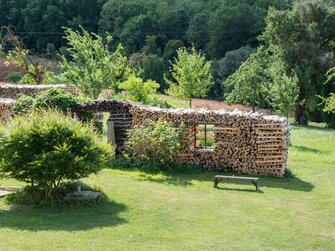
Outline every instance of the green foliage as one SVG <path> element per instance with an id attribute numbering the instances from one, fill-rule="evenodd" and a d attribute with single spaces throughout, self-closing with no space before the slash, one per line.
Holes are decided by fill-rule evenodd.
<path id="1" fill-rule="evenodd" d="M 227 51 L 239 48 L 248 44 L 252 45 L 256 44 L 256 40 L 255 33 L 260 33 L 262 29 L 262 23 L 258 16 L 259 14 L 257 10 L 251 4 L 241 1 L 236 4 L 222 5 L 210 16 L 209 25 L 209 41 L 207 45 L 207 49 L 212 57 L 218 59 L 223 57 Z"/>
<path id="2" fill-rule="evenodd" d="M 149 99 L 148 104 L 152 106 L 156 106 L 162 108 L 172 108 L 172 105 L 164 99 L 160 98 L 156 96 L 149 96 Z"/>
<path id="3" fill-rule="evenodd" d="M 259 47 L 256 52 L 251 55 L 240 67 L 233 75 L 229 76 L 225 82 L 225 86 L 228 92 L 225 95 L 225 99 L 228 104 L 238 103 L 241 104 L 254 107 L 269 107 L 269 90 L 271 78 L 266 70 L 269 63 L 270 63 L 270 59 L 265 48 L 263 47 Z"/>
<path id="4" fill-rule="evenodd" d="M 47 108 L 56 108 L 63 112 L 63 113 L 72 112 L 76 106 L 78 102 L 76 98 L 71 94 L 64 90 L 57 88 L 52 88 L 42 93 L 38 96 L 36 98 L 34 101 L 34 108 L 40 109 Z"/>
<path id="5" fill-rule="evenodd" d="M 15 193 L 11 194 L 5 198 L 5 203 L 11 205 L 19 205 L 34 206 L 46 208 L 58 208 L 71 207 L 90 206 L 100 204 L 106 202 L 108 199 L 106 195 L 102 191 L 100 187 L 94 186 L 92 187 L 84 183 L 80 182 L 64 182 L 57 187 L 54 191 L 51 197 L 45 199 L 44 192 L 42 189 L 36 187 L 26 186 L 22 192 Z M 79 184 L 81 187 L 82 191 L 93 191 L 101 193 L 96 199 L 82 196 L 71 196 L 67 194 L 77 191 L 77 187 Z"/>
<path id="6" fill-rule="evenodd" d="M 206 95 L 209 88 L 212 84 L 212 77 L 210 71 L 211 67 L 211 63 L 206 61 L 205 57 L 200 52 L 199 54 L 193 46 L 190 53 L 187 52 L 186 48 L 182 48 L 178 49 L 177 53 L 178 57 L 170 70 L 173 81 L 166 79 L 166 81 L 170 87 L 168 91 L 172 96 L 181 97 L 186 97 L 190 99 L 197 97 L 203 97 Z"/>
<path id="7" fill-rule="evenodd" d="M 335 93 L 330 93 L 329 97 L 325 98 L 320 97 L 323 99 L 325 105 L 323 111 L 327 113 L 334 113 L 335 115 Z M 335 81 L 335 66 L 328 71 L 326 75 L 327 79 L 326 83 L 324 84 L 332 84 L 335 89 L 334 79 Z M 332 122 L 335 123 L 335 121 Z"/>
<path id="8" fill-rule="evenodd" d="M 127 56 L 144 52 L 145 55 L 153 54 L 163 58 L 164 70 L 162 66 L 162 58 L 152 61 L 151 65 L 146 64 L 147 73 L 144 80 L 152 79 L 161 84 L 160 91 L 164 91 L 166 87 L 162 77 L 168 74 L 169 61 L 176 57 L 176 49 L 193 44 L 197 50 L 202 50 L 208 59 L 214 62 L 223 58 L 226 52 L 248 45 L 253 48 L 258 46 L 257 38 L 265 27 L 265 17 L 270 6 L 280 10 L 290 9 L 292 0 L 253 0 L 233 1 L 225 0 L 215 1 L 193 0 L 134 0 L 130 1 L 110 0 L 64 0 L 60 1 L 24 0 L 17 1 L 13 0 L 0 0 L 0 12 L 2 16 L 0 26 L 11 24 L 19 31 L 28 48 L 35 52 L 46 54 L 47 57 L 52 57 L 52 52 L 56 49 L 70 61 L 69 53 L 63 53 L 66 42 L 62 35 L 63 31 L 62 27 L 69 27 L 76 31 L 80 25 L 88 31 L 100 34 L 107 32 L 112 35 L 113 39 L 109 49 L 114 52 L 117 48 L 117 44 L 121 43 Z M 214 98 L 222 99 L 222 92 L 220 84 L 216 81 L 216 86 L 209 95 Z"/>
<path id="9" fill-rule="evenodd" d="M 282 115 L 284 115 L 288 118 L 290 112 L 294 111 L 298 97 L 299 90 L 298 87 L 298 79 L 296 74 L 292 74 L 293 76 L 286 75 L 284 66 L 279 64 L 283 63 L 278 58 L 272 65 L 270 69 L 270 74 L 272 77 L 272 84 L 270 90 L 271 106 L 276 110 Z"/>
<path id="10" fill-rule="evenodd" d="M 75 108 L 79 101 L 76 97 L 69 93 L 64 90 L 57 88 L 52 88 L 38 95 L 35 99 L 29 96 L 21 96 L 14 104 L 11 110 L 12 115 L 25 114 L 33 110 L 39 109 L 54 108 L 59 110 L 64 113 L 73 112 Z"/>
<path id="11" fill-rule="evenodd" d="M 335 93 L 331 93 L 329 97 L 325 100 L 325 106 L 324 111 L 330 113 L 335 113 Z"/>
<path id="12" fill-rule="evenodd" d="M 52 43 L 48 43 L 46 49 L 46 57 L 50 59 L 55 58 L 56 54 L 56 48 L 54 44 Z"/>
<path id="13" fill-rule="evenodd" d="M 22 73 L 18 72 L 12 72 L 8 74 L 4 79 L 5 82 L 11 82 L 16 83 L 20 82 L 23 76 L 22 77 Z"/>
<path id="14" fill-rule="evenodd" d="M 133 75 L 134 76 L 130 76 L 128 80 L 124 82 L 119 85 L 119 88 L 124 90 L 127 91 L 128 96 L 130 100 L 137 102 L 141 102 L 145 104 L 148 104 L 149 96 L 149 94 L 155 94 L 159 86 L 159 84 L 154 81 L 148 80 L 150 81 L 142 82 L 144 81 L 140 78 Z"/>
<path id="15" fill-rule="evenodd" d="M 130 72 L 127 62 L 127 58 L 123 54 L 123 47 L 119 44 L 114 52 L 110 52 L 109 48 L 112 41 L 112 37 L 108 35 L 105 40 L 100 36 L 94 33 L 89 33 L 81 27 L 81 32 L 72 30 L 66 27 L 65 32 L 67 41 L 70 48 L 68 50 L 72 58 L 71 62 L 63 56 L 61 65 L 62 73 L 60 78 L 65 83 L 76 86 L 87 96 L 91 98 L 96 99 L 104 88 L 112 88 L 116 94 L 119 90 L 118 87 L 120 82 L 121 82 L 127 78 Z"/>
<path id="16" fill-rule="evenodd" d="M 228 77 L 225 83 L 227 90 L 225 97 L 228 104 L 237 103 L 254 107 L 269 108 L 277 109 L 281 113 L 287 115 L 294 108 L 298 94 L 297 82 L 297 78 L 293 71 L 291 75 L 287 75 L 285 65 L 280 58 L 274 58 L 265 47 L 260 46 L 240 67 L 235 73 Z"/>
<path id="17" fill-rule="evenodd" d="M 20 80 L 20 83 L 29 84 L 34 84 L 38 85 L 47 83 L 50 79 L 51 74 L 46 68 L 40 61 L 35 59 L 30 55 L 30 50 L 24 49 L 22 44 L 20 40 L 13 34 L 9 33 L 6 38 L 5 42 L 9 43 L 13 48 L 8 51 L 4 65 L 8 67 L 13 66 L 20 68 L 24 73 L 24 74 Z M 2 53 L 2 48 L 0 45 L 0 53 Z"/>
<path id="18" fill-rule="evenodd" d="M 166 61 L 170 61 L 177 57 L 177 50 L 180 48 L 184 47 L 184 43 L 180 40 L 171 40 L 167 42 L 164 49 L 163 57 Z"/>
<path id="19" fill-rule="evenodd" d="M 287 75 L 292 70 L 297 74 L 299 93 L 296 105 L 296 121 L 299 122 L 304 113 L 317 110 L 318 100 L 317 95 L 328 96 L 329 92 L 323 84 L 326 81 L 324 76 L 326 72 L 332 65 L 334 60 L 333 51 L 334 46 L 333 41 L 335 30 L 335 6 L 333 1 L 311 0 L 306 0 L 302 1 L 296 1 L 292 10 L 287 10 L 279 11 L 271 8 L 266 19 L 266 28 L 261 38 L 269 48 L 272 54 L 276 54 L 285 64 Z"/>
<path id="20" fill-rule="evenodd" d="M 34 100 L 31 96 L 27 96 L 23 95 L 15 102 L 11 109 L 11 113 L 13 116 L 23 114 L 25 114 L 29 112 L 33 109 Z"/>
<path id="21" fill-rule="evenodd" d="M 155 160 L 161 162 L 162 164 L 170 162 L 174 160 L 175 155 L 179 152 L 180 148 L 180 134 L 182 127 L 178 129 L 174 127 L 171 123 L 164 121 L 158 120 L 160 121 L 148 121 L 146 125 L 138 128 L 130 129 L 128 132 L 128 140 L 125 146 L 125 152 L 132 158 L 137 158 L 141 160 Z"/>
<path id="22" fill-rule="evenodd" d="M 237 70 L 243 62 L 247 60 L 250 55 L 256 51 L 249 46 L 244 46 L 236 50 L 230 51 L 225 54 L 225 57 L 220 59 L 221 60 L 216 60 L 212 62 L 212 74 L 214 81 L 213 85 L 208 92 L 208 97 L 216 99 L 222 99 L 223 95 L 225 92 L 225 87 L 223 84 L 224 81 Z"/>
<path id="23" fill-rule="evenodd" d="M 206 49 L 208 42 L 210 28 L 209 23 L 210 14 L 207 12 L 203 12 L 201 13 L 197 13 L 190 21 L 187 33 L 188 40 L 195 45 L 195 46 L 198 50 L 202 50 Z"/>
<path id="24" fill-rule="evenodd" d="M 31 184 L 32 187 L 36 187 L 43 190 L 45 198 L 49 198 L 55 188 L 59 187 L 60 183 L 65 180 L 76 180 L 98 172 L 112 156 L 112 147 L 106 143 L 103 143 L 103 139 L 98 136 L 91 125 L 85 125 L 76 120 L 57 111 L 51 110 L 43 110 L 26 115 L 14 117 L 10 122 L 0 127 L 0 175 L 3 177 L 13 178 Z"/>
<path id="25" fill-rule="evenodd" d="M 144 80 L 151 80 L 155 81 L 161 85 L 159 87 L 161 92 L 166 88 L 164 78 L 163 76 L 165 71 L 165 67 L 164 63 L 163 58 L 162 58 L 155 54 L 150 54 L 144 56 L 141 63 L 142 65 L 142 74 L 141 74 Z"/>
<path id="26" fill-rule="evenodd" d="M 147 36 L 146 39 L 146 43 L 142 50 L 144 51 L 142 52 L 146 55 L 154 54 L 159 55 L 161 54 L 161 50 L 160 49 L 157 45 L 156 39 L 157 41 L 157 36 L 153 36 L 155 35 L 151 36 Z"/>

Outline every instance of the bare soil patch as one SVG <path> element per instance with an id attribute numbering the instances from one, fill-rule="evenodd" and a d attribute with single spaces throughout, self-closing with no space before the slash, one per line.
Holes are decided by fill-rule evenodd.
<path id="1" fill-rule="evenodd" d="M 201 99 L 193 99 L 192 102 L 192 108 L 205 108 L 213 110 L 218 110 L 223 109 L 228 111 L 232 111 L 236 109 L 244 111 L 252 111 L 252 107 L 248 106 L 241 105 L 239 104 L 235 104 L 230 106 L 226 103 L 222 101 L 211 100 Z M 270 111 L 266 109 L 258 109 L 257 107 L 256 111 L 259 112 L 261 112 L 266 114 L 270 114 Z"/>

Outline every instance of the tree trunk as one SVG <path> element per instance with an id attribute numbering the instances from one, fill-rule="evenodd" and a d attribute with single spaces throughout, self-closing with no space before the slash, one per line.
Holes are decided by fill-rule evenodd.
<path id="1" fill-rule="evenodd" d="M 47 199 L 51 197 L 51 194 L 53 190 L 53 184 L 49 185 L 46 187 L 45 195 L 45 199 Z"/>
<path id="2" fill-rule="evenodd" d="M 296 110 L 295 113 L 295 119 L 298 124 L 303 125 L 308 125 L 307 120 L 303 115 L 304 111 L 304 106 L 300 104 L 297 104 Z"/>
<path id="3" fill-rule="evenodd" d="M 254 106 L 252 106 L 252 111 L 255 112 L 256 111 L 256 107 Z"/>
<path id="4" fill-rule="evenodd" d="M 190 97 L 189 102 L 190 108 L 192 108 L 192 97 Z"/>

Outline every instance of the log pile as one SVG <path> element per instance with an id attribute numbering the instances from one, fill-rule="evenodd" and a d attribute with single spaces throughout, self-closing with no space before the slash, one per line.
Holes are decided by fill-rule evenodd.
<path id="1" fill-rule="evenodd" d="M 16 100 L 8 99 L 4 99 L 0 98 L 0 123 L 3 122 L 7 121 L 10 116 L 10 112 L 11 108 L 15 101 Z"/>
<path id="2" fill-rule="evenodd" d="M 264 116 L 263 114 L 250 112 L 244 112 L 236 110 L 232 112 L 221 110 L 214 111 L 205 109 L 162 109 L 129 102 L 119 101 L 95 101 L 78 107 L 79 110 L 90 110 L 96 112 L 111 112 L 110 120 L 114 122 L 116 126 L 115 131 L 117 144 L 120 150 L 127 138 L 127 130 L 132 127 L 144 126 L 147 120 L 151 120 L 156 121 L 160 119 L 172 122 L 176 126 L 185 125 L 185 130 L 181 137 L 182 150 L 176 157 L 177 162 L 188 163 L 201 165 L 205 168 L 211 170 L 234 170 L 243 173 L 262 175 L 269 175 L 282 177 L 284 175 L 287 161 L 288 149 L 290 133 L 288 123 L 286 119 L 278 116 Z M 201 124 L 213 125 L 214 129 L 214 144 L 213 148 L 198 148 L 194 142 L 196 139 L 196 128 Z"/>
<path id="3" fill-rule="evenodd" d="M 78 93 L 77 89 L 73 88 L 66 87 L 65 85 L 25 85 L 13 84 L 7 83 L 9 84 L 1 84 L 0 87 L 0 98 L 14 99 L 18 99 L 20 96 L 25 95 L 35 97 L 42 92 L 52 88 L 58 88 L 63 89 L 69 92 L 74 95 L 77 95 Z"/>

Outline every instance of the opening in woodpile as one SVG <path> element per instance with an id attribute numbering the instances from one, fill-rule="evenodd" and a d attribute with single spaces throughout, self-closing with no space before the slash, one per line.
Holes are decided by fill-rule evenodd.
<path id="1" fill-rule="evenodd" d="M 215 138 L 214 131 L 214 125 L 212 124 L 200 124 L 195 127 L 195 134 L 194 147 L 199 149 L 200 148 L 213 149 L 214 147 L 214 142 Z"/>

